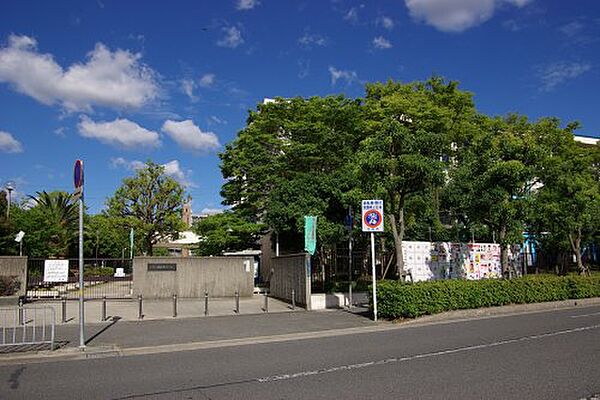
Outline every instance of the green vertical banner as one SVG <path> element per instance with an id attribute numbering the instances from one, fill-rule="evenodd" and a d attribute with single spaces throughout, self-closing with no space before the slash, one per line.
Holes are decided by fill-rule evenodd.
<path id="1" fill-rule="evenodd" d="M 316 248 L 317 237 L 316 236 L 317 220 L 317 216 L 305 216 L 305 249 L 309 254 L 314 255 Z"/>

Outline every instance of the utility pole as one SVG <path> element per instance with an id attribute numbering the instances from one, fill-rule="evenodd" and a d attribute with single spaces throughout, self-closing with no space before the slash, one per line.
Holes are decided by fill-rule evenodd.
<path id="1" fill-rule="evenodd" d="M 10 215 L 11 201 L 12 197 L 11 194 L 14 189 L 14 185 L 13 182 L 10 181 L 6 183 L 6 189 L 8 194 L 7 198 L 7 202 L 8 204 L 6 213 L 7 221 L 10 219 Z"/>

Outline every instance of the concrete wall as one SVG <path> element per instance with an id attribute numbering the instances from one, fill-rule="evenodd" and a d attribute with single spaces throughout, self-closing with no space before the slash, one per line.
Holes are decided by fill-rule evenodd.
<path id="1" fill-rule="evenodd" d="M 310 262 L 310 256 L 303 252 L 302 254 L 288 255 L 277 257 L 273 257 L 271 261 L 272 271 L 270 282 L 270 295 L 283 300 L 291 301 L 292 288 L 295 293 L 295 300 L 297 304 L 305 306 L 307 310 L 311 310 L 311 285 Z"/>
<path id="2" fill-rule="evenodd" d="M 211 297 L 233 297 L 237 290 L 242 297 L 253 296 L 253 257 L 191 257 L 187 258 L 175 257 L 135 257 L 133 264 L 133 296 L 141 295 L 146 298 L 163 298 L 170 297 L 175 294 L 182 298 L 194 298 L 203 297 L 206 290 Z M 176 264 L 176 271 L 148 271 L 148 264 Z"/>
<path id="3" fill-rule="evenodd" d="M 14 295 L 18 296 L 25 295 L 26 291 L 27 281 L 27 257 L 9 256 L 0 256 L 0 276 L 17 276 L 19 281 L 21 282 L 20 290 Z"/>

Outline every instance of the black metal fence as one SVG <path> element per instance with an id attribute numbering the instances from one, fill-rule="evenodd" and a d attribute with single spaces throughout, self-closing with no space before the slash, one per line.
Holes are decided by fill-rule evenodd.
<path id="1" fill-rule="evenodd" d="M 84 298 L 89 299 L 100 299 L 104 297 L 111 299 L 118 299 L 131 298 L 133 280 L 131 259 L 84 259 Z M 67 282 L 44 282 L 44 259 L 28 259 L 28 272 L 27 295 L 28 300 L 56 299 L 60 298 L 79 299 L 79 259 L 69 259 L 69 270 Z"/>

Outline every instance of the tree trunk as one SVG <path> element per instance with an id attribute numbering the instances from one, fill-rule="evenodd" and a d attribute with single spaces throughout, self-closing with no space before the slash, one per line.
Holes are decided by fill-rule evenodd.
<path id="1" fill-rule="evenodd" d="M 398 220 L 396 223 L 396 216 L 392 213 L 390 213 L 390 220 L 392 227 L 392 231 L 394 240 L 396 259 L 396 272 L 399 280 L 404 280 L 405 276 L 404 269 L 404 264 L 402 244 L 404 233 L 405 227 L 403 207 L 404 205 L 404 196 L 401 196 L 399 201 L 398 208 Z"/>
<path id="2" fill-rule="evenodd" d="M 152 256 L 153 254 L 153 243 L 152 236 L 147 236 L 146 238 L 147 254 L 148 256 Z"/>
<path id="3" fill-rule="evenodd" d="M 499 239 L 501 251 L 501 266 L 504 276 L 510 277 L 510 269 L 508 257 L 508 247 L 505 240 L 506 238 L 506 226 L 501 226 L 499 233 Z"/>
<path id="4" fill-rule="evenodd" d="M 582 235 L 579 227 L 575 236 L 569 233 L 569 240 L 572 249 L 575 255 L 577 264 L 578 270 L 581 275 L 587 275 L 589 272 L 583 264 L 581 254 L 581 239 Z"/>

